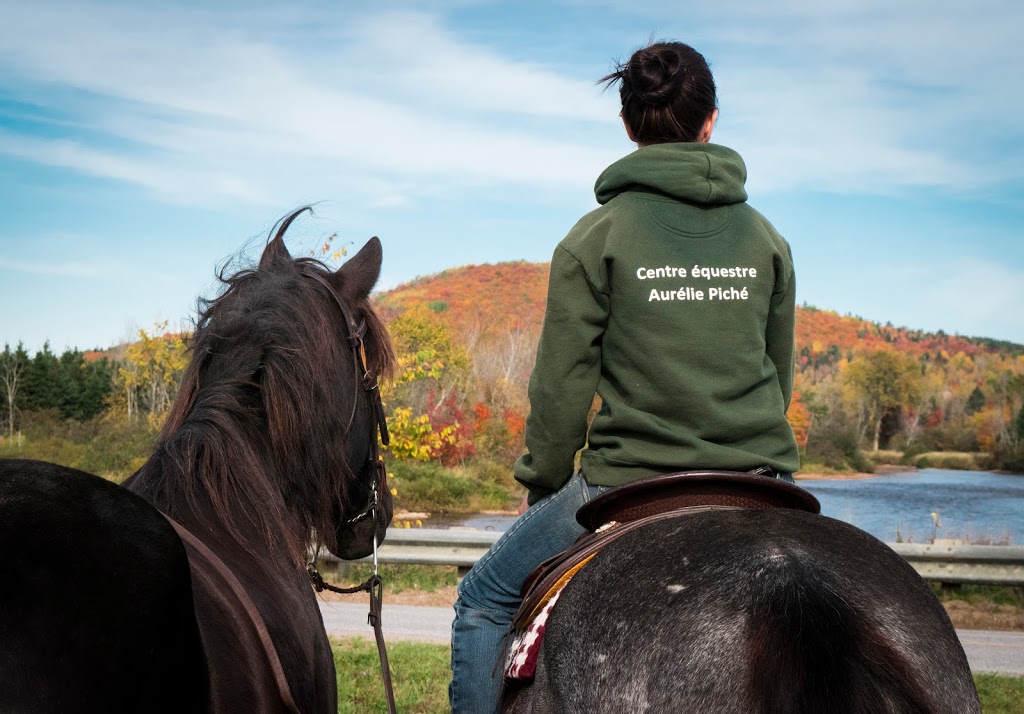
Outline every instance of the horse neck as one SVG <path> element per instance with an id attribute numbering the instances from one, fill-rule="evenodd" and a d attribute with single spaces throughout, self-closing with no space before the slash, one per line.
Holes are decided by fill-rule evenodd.
<path id="1" fill-rule="evenodd" d="M 226 412 L 215 418 L 187 419 L 179 428 L 163 436 L 148 461 L 124 486 L 146 498 L 160 510 L 194 533 L 224 558 L 256 560 L 265 566 L 271 561 L 282 563 L 301 558 L 304 539 L 301 524 L 288 506 L 274 475 L 274 458 L 259 419 L 247 424 L 230 419 Z"/>

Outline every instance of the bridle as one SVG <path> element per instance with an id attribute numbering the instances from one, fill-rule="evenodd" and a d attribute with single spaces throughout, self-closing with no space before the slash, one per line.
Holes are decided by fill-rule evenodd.
<path id="1" fill-rule="evenodd" d="M 379 505 L 380 489 L 386 486 L 386 470 L 380 457 L 377 439 L 377 431 L 380 435 L 380 443 L 387 447 L 389 443 L 389 435 L 378 383 L 374 375 L 370 374 L 366 366 L 364 339 L 367 328 L 365 320 L 355 321 L 351 311 L 327 279 L 319 273 L 311 270 L 302 270 L 301 274 L 323 285 L 343 315 L 348 332 L 348 340 L 352 355 L 355 374 L 361 376 L 362 389 L 366 393 L 371 414 L 372 432 L 370 436 L 370 447 L 366 463 L 361 472 L 368 468 L 376 469 L 377 477 L 372 484 L 367 504 L 357 514 L 342 521 L 347 525 L 353 525 L 373 516 Z M 346 433 L 350 430 L 359 407 L 358 391 L 359 387 L 357 382 L 351 413 L 346 426 Z"/>
<path id="2" fill-rule="evenodd" d="M 360 474 L 368 468 L 376 470 L 376 476 L 372 481 L 367 504 L 357 514 L 342 521 L 346 525 L 354 525 L 369 518 L 373 519 L 372 575 L 362 584 L 346 588 L 339 588 L 326 583 L 318 571 L 316 563 L 317 552 L 313 553 L 307 565 L 307 573 L 316 592 L 327 590 L 339 593 L 366 591 L 370 594 L 370 609 L 368 621 L 373 628 L 377 644 L 385 690 L 390 714 L 395 714 L 396 710 L 391 677 L 381 624 L 382 598 L 382 580 L 378 572 L 378 546 L 377 531 L 382 513 L 380 498 L 383 489 L 387 488 L 386 468 L 380 455 L 377 436 L 379 431 L 381 445 L 389 445 L 389 435 L 378 383 L 375 376 L 370 374 L 366 366 L 364 339 L 367 329 L 366 320 L 355 321 L 350 310 L 327 279 L 321 273 L 311 270 L 301 270 L 302 275 L 319 283 L 325 287 L 344 317 L 356 375 L 361 375 L 361 388 L 366 393 L 371 419 L 370 446 L 366 462 Z M 346 434 L 354 423 L 359 401 L 358 394 L 359 386 L 358 381 L 346 430 Z"/>

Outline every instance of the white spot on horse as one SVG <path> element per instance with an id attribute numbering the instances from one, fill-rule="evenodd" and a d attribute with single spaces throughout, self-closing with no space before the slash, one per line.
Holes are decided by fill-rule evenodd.
<path id="1" fill-rule="evenodd" d="M 687 585 L 679 584 L 669 584 L 667 587 L 668 592 L 675 594 L 677 594 L 687 589 L 688 587 Z"/>
<path id="2" fill-rule="evenodd" d="M 595 655 L 595 660 L 597 664 L 602 664 L 604 663 L 609 659 L 607 654 L 600 653 Z"/>

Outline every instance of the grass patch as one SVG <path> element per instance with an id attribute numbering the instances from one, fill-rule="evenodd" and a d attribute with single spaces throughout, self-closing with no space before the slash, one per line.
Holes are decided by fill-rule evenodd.
<path id="1" fill-rule="evenodd" d="M 397 707 L 399 711 L 415 714 L 444 714 L 448 712 L 447 688 L 450 677 L 450 648 L 446 645 L 397 642 L 388 644 L 388 656 L 393 675 Z M 333 641 L 336 668 L 338 673 L 339 713 L 352 714 L 387 710 L 375 644 L 367 639 L 353 638 Z M 987 674 L 975 674 L 974 678 L 985 714 L 1024 714 L 1024 678 Z"/>
<path id="2" fill-rule="evenodd" d="M 456 587 L 459 579 L 456 566 L 413 565 L 409 564 L 379 564 L 378 570 L 385 584 L 385 598 L 388 592 L 396 593 L 410 590 L 432 592 L 445 587 Z M 361 563 L 350 563 L 344 575 L 323 573 L 327 579 L 335 584 L 347 584 L 363 582 L 372 575 L 372 565 Z"/>
<path id="3" fill-rule="evenodd" d="M 974 680 L 978 690 L 984 714 L 1024 714 L 1024 677 L 1011 677 L 992 674 L 974 674 Z"/>
<path id="4" fill-rule="evenodd" d="M 95 474 L 117 483 L 121 482 L 143 465 L 153 449 L 157 432 L 143 421 L 132 425 L 123 420 L 100 417 L 84 422 L 61 422 L 53 415 L 43 412 L 32 414 L 32 420 L 26 419 L 25 431 L 20 440 L 0 439 L 0 458 L 27 459 L 46 461 Z"/>
<path id="5" fill-rule="evenodd" d="M 877 451 L 869 452 L 865 455 L 875 464 L 896 465 L 901 465 L 905 463 L 905 458 L 902 451 L 894 450 L 881 450 Z"/>
<path id="6" fill-rule="evenodd" d="M 397 710 L 407 714 L 442 714 L 448 712 L 447 684 L 450 678 L 450 650 L 449 646 L 407 642 L 390 642 L 387 646 L 389 664 L 391 669 Z M 337 678 L 339 714 L 358 714 L 387 711 L 387 707 L 376 646 L 374 642 L 361 638 L 332 640 Z"/>
<path id="7" fill-rule="evenodd" d="M 1012 586 L 984 585 L 975 585 L 965 584 L 958 587 L 944 588 L 939 583 L 931 583 L 932 589 L 941 602 L 954 601 L 963 601 L 972 605 L 985 604 L 1013 606 L 1024 612 L 1024 587 Z"/>
<path id="8" fill-rule="evenodd" d="M 850 472 L 847 470 L 841 469 L 817 462 L 803 461 L 800 466 L 800 470 L 794 474 L 798 477 L 801 473 L 809 473 L 825 475 L 838 475 Z"/>
<path id="9" fill-rule="evenodd" d="M 1024 632 L 1024 588 L 1009 586 L 969 585 L 942 587 L 937 584 L 932 584 L 932 588 L 946 610 L 955 627 L 959 629 L 973 629 Z"/>
<path id="10" fill-rule="evenodd" d="M 960 452 L 928 452 L 917 455 L 915 465 L 919 468 L 932 468 L 950 470 L 985 470 L 991 457 L 988 453 Z"/>

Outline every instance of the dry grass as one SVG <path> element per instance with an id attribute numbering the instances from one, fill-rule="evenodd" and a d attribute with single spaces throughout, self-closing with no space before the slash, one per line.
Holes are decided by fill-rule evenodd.
<path id="1" fill-rule="evenodd" d="M 997 604 L 988 602 L 970 603 L 958 600 L 944 602 L 943 604 L 955 627 L 959 629 L 991 630 L 1004 631 L 1024 631 L 1024 608 L 1007 604 Z"/>
<path id="2" fill-rule="evenodd" d="M 927 452 L 915 456 L 915 465 L 920 468 L 932 468 L 952 470 L 983 470 L 990 459 L 990 454 L 986 453 L 958 452 Z"/>
<path id="3" fill-rule="evenodd" d="M 876 465 L 881 464 L 898 465 L 903 464 L 905 458 L 902 451 L 892 450 L 878 450 L 880 451 L 866 452 L 865 455 Z"/>

